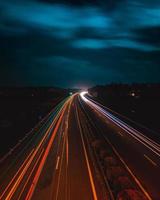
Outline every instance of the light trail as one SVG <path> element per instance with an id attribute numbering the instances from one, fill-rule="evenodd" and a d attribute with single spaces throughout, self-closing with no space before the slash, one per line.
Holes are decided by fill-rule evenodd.
<path id="1" fill-rule="evenodd" d="M 58 156 L 56 166 L 56 170 L 58 170 L 60 158 L 60 156 Z"/>
<path id="2" fill-rule="evenodd" d="M 82 144 L 84 152 L 86 162 L 89 176 L 90 184 L 91 182 L 91 187 L 93 195 L 93 198 L 94 200 L 98 200 L 96 189 L 92 173 L 89 161 L 88 154 L 87 156 L 87 151 L 85 145 L 84 139 L 82 131 L 82 127 L 81 126 L 79 117 L 77 107 L 76 108 L 76 114 L 79 128 L 80 132 L 81 140 L 82 140 Z"/>
<path id="3" fill-rule="evenodd" d="M 41 123 L 43 122 L 42 126 L 39 127 L 39 130 L 35 130 L 37 129 L 37 126 L 34 126 L 36 127 L 32 129 L 31 133 L 29 132 L 31 134 L 34 129 L 36 134 L 33 134 L 33 135 L 29 141 L 23 146 L 22 147 L 21 151 L 19 152 L 18 153 L 15 158 L 5 170 L 5 171 L 2 172 L 4 173 L 0 173 L 0 178 L 2 181 L 4 176 L 5 177 L 8 173 L 8 171 L 12 169 L 15 164 L 16 163 L 20 160 L 23 155 L 24 152 L 27 151 L 28 147 L 29 149 L 31 144 L 32 145 L 34 143 L 35 148 L 42 139 L 43 135 L 45 134 L 52 124 L 53 120 L 59 116 L 59 114 L 63 107 L 65 103 L 66 101 L 67 103 L 68 97 L 61 102 L 44 118 L 46 120 L 41 121 Z M 7 188 L 6 189 L 7 191 Z"/>
<path id="4" fill-rule="evenodd" d="M 30 153 L 22 164 L 21 166 L 14 176 L 9 183 L 3 192 L 0 197 L 1 200 L 5 194 L 13 182 L 16 178 L 20 172 L 20 171 L 24 166 L 24 164 L 25 166 L 27 162 L 34 150 L 34 148 Z"/>
<path id="5" fill-rule="evenodd" d="M 89 93 L 86 91 L 82 92 L 81 91 L 80 95 L 82 99 L 86 102 L 90 101 L 84 96 Z"/>
<path id="6" fill-rule="evenodd" d="M 26 178 L 27 178 L 25 182 L 24 181 L 24 186 L 26 186 L 29 181 L 34 170 L 42 154 L 43 154 L 42 158 L 38 167 L 38 169 L 34 178 L 34 187 L 32 182 L 30 189 L 26 198 L 30 199 L 33 193 L 37 183 L 44 164 L 46 160 L 50 150 L 52 144 L 60 124 L 63 117 L 63 115 L 67 106 L 70 101 L 70 99 L 68 99 L 62 106 L 59 110 L 56 117 L 54 119 L 47 129 L 45 133 L 37 145 L 29 154 L 25 160 L 19 168 L 17 172 L 13 177 L 9 183 L 5 188 L 3 192 L 0 197 L 0 199 L 10 200 L 16 192 L 25 176 L 27 176 Z M 22 187 L 19 198 L 21 197 L 25 187 Z M 44 145 L 48 142 L 46 149 L 44 150 Z M 31 167 L 31 172 L 27 175 L 29 170 Z M 52 135 L 51 133 L 53 129 L 54 128 Z M 56 123 L 55 129 L 54 126 L 55 126 Z M 43 150 L 44 151 L 44 155 L 43 152 Z"/>
<path id="7" fill-rule="evenodd" d="M 95 109 L 110 120 L 115 124 L 126 132 L 132 137 L 142 144 L 150 150 L 155 154 L 160 157 L 160 145 L 148 137 L 144 135 L 138 131 L 131 127 L 127 124 L 107 111 L 98 105 L 87 97 L 86 99 L 85 94 L 86 96 L 87 92 L 82 92 L 80 95 L 83 101 L 84 101 L 90 106 L 94 109 Z"/>
<path id="8" fill-rule="evenodd" d="M 31 172 L 24 185 L 17 200 L 20 200 L 23 193 L 32 175 L 38 163 L 39 162 L 42 155 L 44 151 L 44 150 L 43 148 L 38 158 L 35 163 L 33 168 L 32 168 Z"/>
<path id="9" fill-rule="evenodd" d="M 46 149 L 40 163 L 36 173 L 33 180 L 30 188 L 25 199 L 26 200 L 30 200 L 32 197 L 37 184 L 42 171 L 45 163 L 48 156 L 54 140 L 59 128 L 63 118 L 68 105 L 72 99 L 73 97 L 69 99 L 65 104 L 63 108 L 57 123 L 55 128 L 52 134 Z"/>
<path id="10" fill-rule="evenodd" d="M 43 119 L 39 121 L 35 127 L 30 131 L 27 133 L 26 134 L 23 138 L 19 139 L 22 141 L 20 142 L 19 140 L 17 144 L 14 144 L 16 145 L 12 147 L 10 151 L 5 154 L 0 160 L 0 163 L 4 162 L 17 148 L 18 147 L 19 147 L 24 140 L 28 138 L 28 136 L 32 134 L 34 130 L 35 132 L 36 130 L 39 126 L 41 127 L 39 128 L 39 132 L 40 132 L 42 128 L 46 126 L 48 124 L 49 124 L 49 121 L 54 118 L 55 114 L 56 115 L 60 108 L 68 98 L 69 97 L 67 97 L 48 113 Z M 44 125 L 40 126 L 42 124 L 43 122 L 43 124 Z M 46 119 L 46 123 L 45 121 Z M 49 127 L 49 125 L 47 126 Z M 27 144 L 28 146 L 28 143 Z"/>
<path id="11" fill-rule="evenodd" d="M 123 124 L 123 122 L 117 118 L 110 114 L 110 113 L 103 109 L 98 105 L 97 105 L 95 101 L 93 103 L 87 96 L 87 99 L 84 95 L 87 93 L 82 93 L 80 96 L 82 95 L 83 97 L 82 99 L 92 108 L 100 113 L 104 116 L 108 118 L 110 120 L 115 124 L 120 127 L 128 133 L 129 131 L 124 128 L 126 126 L 122 127 L 120 123 L 121 122 Z M 126 163 L 122 158 L 118 152 L 107 137 L 105 136 L 106 141 L 109 143 L 112 148 L 114 152 L 120 160 L 124 165 L 125 167 L 131 175 L 132 177 L 135 181 L 143 193 L 147 198 L 149 200 L 153 200 L 153 199 L 143 186 L 136 176 L 134 174 L 131 169 L 130 169 Z M 148 158 L 149 161 L 152 162 L 153 165 L 156 166 L 156 163 L 149 158 L 144 155 L 144 157 Z M 118 122 L 118 120 L 121 121 L 118 123 L 116 123 L 115 119 L 115 117 Z M 141 141 L 141 140 L 137 140 L 143 144 L 146 144 L 141 142 L 143 141 Z M 151 140 L 149 137 L 149 141 Z M 143 137 L 146 138 L 146 136 Z M 127 126 L 129 127 L 128 124 Z M 135 128 L 134 130 L 136 131 Z M 135 136 L 134 138 L 136 139 Z M 155 143 L 154 140 L 153 142 Z M 124 124 L 126 124 L 125 122 Z M 132 131 L 132 128 L 131 129 Z"/>
<path id="12" fill-rule="evenodd" d="M 150 157 L 144 154 L 144 156 L 152 165 L 157 166 L 157 163 L 153 161 Z"/>

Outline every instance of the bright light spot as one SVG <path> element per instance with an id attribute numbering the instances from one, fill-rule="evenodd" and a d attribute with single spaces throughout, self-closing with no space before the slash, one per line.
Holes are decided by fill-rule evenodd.
<path id="1" fill-rule="evenodd" d="M 132 91 L 131 96 L 134 97 L 135 95 L 134 91 L 133 93 Z"/>
<path id="2" fill-rule="evenodd" d="M 89 100 L 84 96 L 89 93 L 86 91 L 84 91 L 80 93 L 81 98 L 86 102 Z"/>

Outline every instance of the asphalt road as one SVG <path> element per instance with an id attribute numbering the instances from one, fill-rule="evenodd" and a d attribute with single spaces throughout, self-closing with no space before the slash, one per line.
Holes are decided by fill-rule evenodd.
<path id="1" fill-rule="evenodd" d="M 32 199 L 57 199 L 55 200 L 64 199 L 82 199 L 87 200 L 91 199 L 97 200 L 98 196 L 96 191 L 91 168 L 85 141 L 84 142 L 77 106 L 77 101 L 78 95 L 76 94 L 66 100 L 49 114 L 38 126 L 21 141 L 6 155 L 1 160 L 0 170 L 1 169 L 0 179 L 1 183 L 0 194 L 0 199 L 8 200 L 12 199 L 19 200 L 23 199 L 27 200 Z"/>
<path id="2" fill-rule="evenodd" d="M 117 161 L 116 165 L 123 169 L 132 186 L 128 189 L 132 189 L 141 193 L 145 200 L 159 200 L 160 196 L 160 179 L 159 168 L 160 164 L 159 155 L 160 147 L 157 143 L 128 125 L 107 111 L 100 105 L 85 97 L 85 94 L 75 94 L 65 100 L 54 109 L 21 141 L 0 160 L 0 199 L 9 200 L 31 200 L 29 199 L 38 200 L 101 200 L 112 200 L 117 199 L 120 192 L 124 190 L 126 186 L 121 185 L 121 189 L 118 187 L 114 188 L 114 184 L 109 180 L 106 172 L 111 166 L 105 164 L 100 152 L 110 151 L 112 157 Z M 96 143 L 101 142 L 98 147 Z"/>
<path id="3" fill-rule="evenodd" d="M 160 145 L 155 141 L 154 141 L 144 134 L 139 132 L 128 125 L 123 121 L 117 118 L 111 113 L 104 109 L 104 107 L 88 98 L 88 96 L 86 100 L 85 94 L 80 100 L 80 101 L 83 106 L 85 111 L 96 125 L 99 131 L 103 136 L 106 140 L 120 157 L 126 166 L 130 171 L 136 179 L 136 181 L 142 190 L 145 191 L 150 199 L 156 200 L 160 199 Z"/>
<path id="4" fill-rule="evenodd" d="M 33 199 L 41 199 L 66 200 L 75 199 L 80 200 L 84 199 L 85 200 L 95 200 L 99 199 L 96 189 L 94 177 L 93 176 L 94 170 L 91 165 L 90 157 L 88 157 L 88 152 L 86 145 L 86 141 L 84 141 L 79 115 L 77 107 L 78 98 L 77 95 L 72 100 L 68 107 L 68 109 L 64 121 L 62 125 L 61 130 L 57 136 L 57 141 L 54 143 L 59 143 L 57 150 L 55 155 L 53 155 L 55 150 L 55 144 L 53 144 L 53 148 L 50 153 L 50 158 L 44 169 L 44 172 L 41 177 L 34 194 Z M 51 174 L 50 180 L 46 186 L 44 183 L 46 178 L 46 174 Z M 52 170 L 47 170 L 48 166 L 47 165 L 52 165 Z M 50 163 L 52 159 L 52 164 Z"/>

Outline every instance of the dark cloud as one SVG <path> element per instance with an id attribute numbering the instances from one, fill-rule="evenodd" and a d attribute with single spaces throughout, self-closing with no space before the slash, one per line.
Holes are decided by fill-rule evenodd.
<path id="1" fill-rule="evenodd" d="M 79 6 L 77 7 L 82 6 L 84 7 L 89 6 L 99 6 L 103 7 L 106 11 L 110 12 L 116 9 L 122 2 L 126 2 L 128 0 L 106 0 L 102 1 L 96 0 L 69 0 L 65 1 L 67 0 L 37 0 L 40 2 L 52 4 L 58 3 L 59 4 L 67 4 L 73 6 Z"/>
<path id="2" fill-rule="evenodd" d="M 144 82 L 153 82 L 160 81 L 159 75 L 160 71 L 160 41 L 159 37 L 160 29 L 160 5 L 159 1 L 153 1 L 135 0 L 129 1 L 125 0 L 119 1 L 101 1 L 101 3 L 87 1 L 60 1 L 12 0 L 7 0 L 0 3 L 0 67 L 0 85 L 58 85 L 67 87 L 86 84 L 90 85 L 111 82 Z"/>
<path id="3" fill-rule="evenodd" d="M 137 36 L 137 40 L 143 43 L 145 43 L 159 47 L 160 47 L 160 26 L 157 26 L 153 27 L 147 27 L 141 28 L 137 30 L 136 31 Z"/>

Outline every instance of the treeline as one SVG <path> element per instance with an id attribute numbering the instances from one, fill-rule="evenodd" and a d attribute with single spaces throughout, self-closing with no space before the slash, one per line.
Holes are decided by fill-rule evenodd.
<path id="1" fill-rule="evenodd" d="M 63 96 L 68 95 L 68 90 L 54 87 L 0 87 L 0 98 L 10 97 L 15 98 L 31 98 L 35 99 L 38 98 L 43 99 L 50 98 L 54 98 Z"/>
<path id="2" fill-rule="evenodd" d="M 109 85 L 100 86 L 96 86 L 94 87 L 89 89 L 89 93 L 94 96 L 97 97 L 107 98 L 116 97 L 134 97 L 138 98 L 143 97 L 141 98 L 145 97 L 150 98 L 148 97 L 154 98 L 152 97 L 160 98 L 160 84 L 111 84 Z"/>

